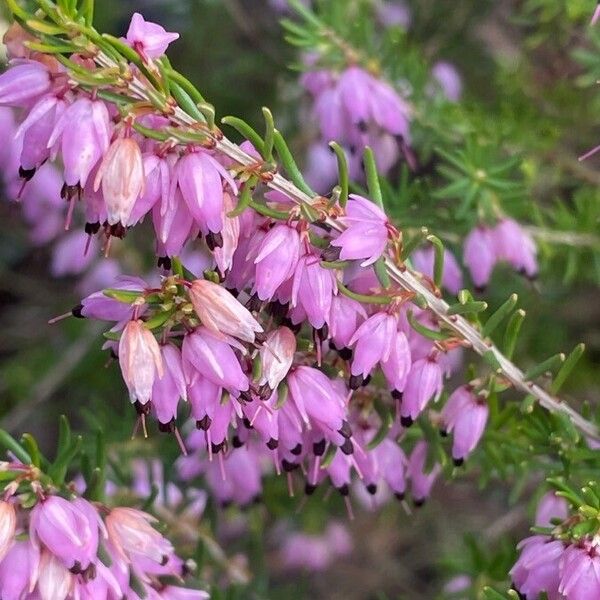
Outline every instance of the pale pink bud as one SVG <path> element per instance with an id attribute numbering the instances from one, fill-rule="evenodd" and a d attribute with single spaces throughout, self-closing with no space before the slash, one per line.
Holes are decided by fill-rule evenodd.
<path id="1" fill-rule="evenodd" d="M 264 331 L 260 325 L 246 308 L 229 292 L 224 287 L 207 280 L 196 280 L 192 283 L 189 293 L 190 299 L 198 316 L 207 329 L 216 333 L 228 335 L 247 342 L 254 342 L 255 333 Z"/>
<path id="2" fill-rule="evenodd" d="M 262 365 L 262 372 L 261 385 L 268 384 L 271 390 L 275 390 L 279 384 L 286 376 L 293 362 L 294 355 L 296 350 L 296 340 L 292 331 L 286 327 L 281 327 L 269 333 L 263 346 L 260 353 Z"/>
<path id="3" fill-rule="evenodd" d="M 119 223 L 125 226 L 129 223 L 130 216 L 136 201 L 143 192 L 144 186 L 144 168 L 142 154 L 137 142 L 131 138 L 119 138 L 112 143 L 102 161 L 94 182 L 94 190 L 98 191 L 101 183 L 107 212 L 107 219 L 110 226 Z"/>
<path id="4" fill-rule="evenodd" d="M 237 248 L 240 235 L 240 221 L 239 217 L 229 217 L 228 214 L 236 208 L 236 202 L 230 193 L 224 192 L 223 196 L 224 224 L 223 228 L 221 232 L 223 239 L 223 246 L 215 248 L 213 253 L 218 267 L 222 275 L 226 273 L 232 268 L 234 255 Z"/>
<path id="5" fill-rule="evenodd" d="M 16 513 L 13 505 L 4 501 L 0 501 L 0 560 L 2 560 L 12 545 L 14 539 L 16 527 Z"/>
<path id="6" fill-rule="evenodd" d="M 126 41 L 146 60 L 162 56 L 166 51 L 170 43 L 178 39 L 179 33 L 167 32 L 161 25 L 145 20 L 141 14 L 137 12 L 133 14 L 129 28 L 126 37 Z"/>
<path id="7" fill-rule="evenodd" d="M 71 591 L 73 580 L 73 576 L 69 571 L 54 555 L 47 551 L 43 551 L 40 561 L 39 574 L 37 589 L 39 593 L 40 600 L 65 600 Z"/>
<path id="8" fill-rule="evenodd" d="M 161 565 L 165 558 L 170 556 L 174 550 L 172 546 L 151 524 L 157 520 L 147 513 L 132 508 L 120 507 L 112 510 L 106 518 L 105 522 L 109 538 L 122 558 L 129 562 L 133 556 L 147 558 Z"/>
<path id="9" fill-rule="evenodd" d="M 159 346 L 154 336 L 145 326 L 142 320 L 132 320 L 124 328 L 119 344 L 119 361 L 123 377 L 128 388 L 132 403 L 137 400 L 142 404 L 146 404 L 150 400 L 156 373 L 161 379 L 163 375 L 163 365 Z"/>

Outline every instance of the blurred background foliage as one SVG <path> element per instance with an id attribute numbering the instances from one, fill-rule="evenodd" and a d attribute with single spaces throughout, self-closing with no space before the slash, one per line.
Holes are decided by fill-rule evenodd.
<path id="1" fill-rule="evenodd" d="M 449 183 L 443 176 L 432 176 L 442 160 L 433 147 L 457 124 L 470 124 L 464 135 L 477 138 L 469 157 L 485 166 L 488 154 L 521 158 L 509 174 L 519 185 L 520 196 L 511 206 L 511 213 L 538 229 L 543 268 L 536 283 L 527 282 L 506 268 L 498 268 L 484 298 L 496 307 L 513 291 L 528 314 L 515 360 L 525 368 L 583 341 L 588 349 L 563 394 L 576 405 L 598 400 L 600 348 L 600 155 L 581 163 L 576 158 L 600 142 L 600 95 L 594 84 L 600 77 L 600 30 L 588 27 L 595 0 L 414 0 L 408 3 L 412 16 L 409 31 L 379 25 L 361 30 L 360 19 L 339 22 L 340 29 L 367 53 L 378 53 L 390 72 L 423 88 L 430 64 L 440 59 L 454 63 L 464 80 L 465 101 L 421 117 L 414 126 L 414 141 L 429 172 L 392 173 L 385 200 L 403 228 L 425 225 L 438 234 L 452 218 L 459 198 L 438 197 L 433 193 Z M 247 509 L 249 536 L 235 535 L 236 509 L 225 511 L 230 526 L 216 525 L 219 508 L 208 509 L 206 526 L 214 525 L 230 556 L 241 550 L 249 555 L 250 588 L 238 588 L 234 597 L 369 600 L 439 598 L 444 582 L 455 573 L 479 573 L 480 582 L 501 580 L 514 559 L 514 543 L 526 534 L 537 482 L 524 480 L 514 494 L 514 486 L 491 486 L 478 492 L 476 467 L 463 478 L 439 484 L 429 505 L 408 515 L 398 503 L 378 512 L 359 511 L 352 525 L 356 550 L 324 574 L 291 574 L 283 570 L 270 525 L 282 514 L 311 532 L 322 530 L 333 512 L 342 512 L 341 501 L 318 494 L 304 505 L 301 498 L 288 499 L 283 480 L 268 481 L 263 504 Z M 67 414 L 77 429 L 104 429 L 119 461 L 160 452 L 169 468 L 179 454 L 173 438 L 151 431 L 151 440 L 125 445 L 136 421 L 117 371 L 102 351 L 100 329 L 74 318 L 50 327 L 46 321 L 78 304 L 74 279 L 55 279 L 49 274 L 49 248 L 31 248 L 18 205 L 2 202 L 0 206 L 0 412 L 2 426 L 16 433 L 32 431 L 47 448 L 54 442 L 58 414 Z M 305 99 L 298 85 L 298 52 L 284 41 L 278 12 L 265 0 L 98 0 L 96 25 L 99 30 L 122 35 L 134 10 L 182 35 L 170 53 L 173 64 L 196 84 L 222 115 L 235 114 L 261 129 L 260 106 L 271 106 L 281 129 L 288 134 L 300 158 L 311 138 Z M 321 9 L 349 15 L 356 4 L 370 6 L 377 0 L 321 0 Z M 214 579 L 231 583 L 230 570 L 215 562 Z M 458 250 L 465 231 L 459 228 L 448 244 Z M 449 153 L 463 149 L 450 135 L 444 146 Z M 128 238 L 125 243 L 129 253 L 135 242 Z M 146 258 L 138 257 L 131 264 L 143 264 Z M 475 535 L 464 540 L 465 530 Z"/>

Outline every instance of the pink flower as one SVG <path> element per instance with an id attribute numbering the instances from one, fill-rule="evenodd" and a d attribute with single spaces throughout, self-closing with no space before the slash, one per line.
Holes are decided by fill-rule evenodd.
<path id="1" fill-rule="evenodd" d="M 469 233 L 464 243 L 464 264 L 469 268 L 473 282 L 476 288 L 483 289 L 487 284 L 490 278 L 492 271 L 497 260 L 494 237 L 492 231 L 488 228 L 484 226 L 478 226 Z"/>
<path id="2" fill-rule="evenodd" d="M 192 282 L 189 292 L 190 299 L 196 313 L 206 328 L 217 335 L 222 334 L 231 336 L 247 342 L 253 343 L 255 339 L 255 334 L 263 331 L 261 326 L 247 309 L 229 292 L 224 287 L 207 280 L 200 279 Z"/>
<path id="3" fill-rule="evenodd" d="M 431 490 L 435 481 L 441 470 L 440 464 L 435 463 L 430 471 L 426 472 L 426 463 L 428 448 L 426 441 L 419 441 L 415 446 L 408 460 L 408 474 L 411 484 L 411 495 L 416 506 L 422 505 L 430 494 Z"/>
<path id="4" fill-rule="evenodd" d="M 130 304 L 123 302 L 105 295 L 104 291 L 99 291 L 91 294 L 82 300 L 82 304 L 74 309 L 75 316 L 110 321 L 122 321 L 131 318 L 136 307 L 141 313 L 139 306 L 135 307 Z M 148 287 L 147 283 L 139 277 L 132 277 L 120 276 L 112 287 L 112 289 L 129 291 L 142 293 L 144 289 Z"/>
<path id="5" fill-rule="evenodd" d="M 186 204 L 183 199 L 179 190 L 174 191 L 173 208 L 169 208 L 163 213 L 160 202 L 156 203 L 153 208 L 152 213 L 153 224 L 157 240 L 157 255 L 165 257 L 175 256 L 180 253 L 187 240 L 196 237 L 199 230 Z"/>
<path id="6" fill-rule="evenodd" d="M 454 432 L 452 454 L 455 464 L 460 465 L 478 444 L 485 429 L 490 409 L 484 399 L 473 393 L 469 386 L 461 386 L 451 394 L 441 413 L 446 432 Z"/>
<path id="7" fill-rule="evenodd" d="M 561 556 L 559 566 L 561 575 L 558 592 L 569 600 L 586 600 L 600 597 L 600 557 L 597 546 L 585 541 L 582 546 L 576 545 L 569 546 Z"/>
<path id="8" fill-rule="evenodd" d="M 37 589 L 40 600 L 65 600 L 71 592 L 73 584 L 73 576 L 67 569 L 51 552 L 44 550 L 41 555 L 39 567 L 39 574 L 37 582 Z"/>
<path id="9" fill-rule="evenodd" d="M 0 561 L 2 560 L 9 550 L 14 540 L 17 519 L 14 507 L 10 502 L 0 501 Z"/>
<path id="10" fill-rule="evenodd" d="M 386 312 L 379 312 L 368 318 L 356 331 L 349 342 L 350 346 L 354 346 L 354 350 L 351 371 L 352 376 L 366 378 L 378 362 L 388 360 L 391 354 L 397 332 L 398 321 L 396 317 Z"/>
<path id="11" fill-rule="evenodd" d="M 333 297 L 328 323 L 330 336 L 333 343 L 338 351 L 348 350 L 344 353 L 347 357 L 351 341 L 358 327 L 359 319 L 366 319 L 366 312 L 362 305 L 358 302 L 341 294 L 339 294 Z"/>
<path id="12" fill-rule="evenodd" d="M 432 75 L 433 77 L 439 85 L 445 96 L 452 102 L 457 102 L 460 100 L 462 93 L 462 80 L 460 75 L 456 68 L 453 64 L 444 61 L 440 61 L 435 63 L 432 69 Z"/>
<path id="13" fill-rule="evenodd" d="M 119 342 L 119 361 L 123 377 L 129 391 L 131 402 L 139 401 L 143 406 L 151 399 L 153 386 L 156 376 L 162 379 L 164 372 L 163 364 L 159 346 L 153 334 L 146 327 L 140 319 L 129 321 L 124 329 Z"/>
<path id="14" fill-rule="evenodd" d="M 223 226 L 223 180 L 228 184 L 233 194 L 237 196 L 237 187 L 234 181 L 225 168 L 206 152 L 191 152 L 179 160 L 175 167 L 175 179 L 178 186 L 191 214 L 205 234 L 221 232 Z"/>
<path id="15" fill-rule="evenodd" d="M 391 351 L 387 359 L 381 361 L 381 367 L 390 388 L 395 395 L 404 391 L 412 363 L 410 347 L 406 335 L 402 332 L 397 330 L 392 339 Z"/>
<path id="16" fill-rule="evenodd" d="M 187 394 L 185 377 L 183 372 L 181 354 L 178 348 L 172 344 L 165 344 L 160 347 L 162 364 L 164 365 L 164 373 L 162 377 L 155 379 L 152 391 L 152 408 L 159 422 L 163 424 L 171 423 L 177 416 L 177 410 L 180 399 L 187 400 Z"/>
<path id="17" fill-rule="evenodd" d="M 105 104 L 101 101 L 82 97 L 66 109 L 58 120 L 48 142 L 48 147 L 53 147 L 60 139 L 62 159 L 64 164 L 64 176 L 66 184 L 71 187 L 79 184 L 84 187 L 88 177 L 108 149 L 111 135 L 111 126 L 108 111 Z"/>
<path id="18" fill-rule="evenodd" d="M 119 138 L 112 143 L 104 157 L 95 177 L 94 190 L 97 191 L 102 184 L 102 192 L 106 205 L 108 225 L 114 225 L 119 223 L 125 227 L 130 224 L 130 217 L 135 204 L 138 199 L 143 192 L 145 175 L 141 151 L 136 141 L 132 138 Z"/>
<path id="19" fill-rule="evenodd" d="M 543 592 L 547 593 L 549 600 L 558 600 L 562 597 L 559 593 L 560 574 L 559 567 L 564 551 L 564 547 L 562 542 L 543 535 L 538 535 L 525 538 L 517 547 L 520 551 L 520 556 L 510 572 L 515 588 L 522 594 L 529 598 L 536 598 Z"/>
<path id="20" fill-rule="evenodd" d="M 555 492 L 551 491 L 543 495 L 537 506 L 535 518 L 535 525 L 541 527 L 553 527 L 552 520 L 555 519 L 562 521 L 566 520 L 569 514 L 567 501 L 562 496 L 557 496 Z"/>
<path id="21" fill-rule="evenodd" d="M 300 236 L 296 228 L 283 224 L 277 224 L 267 233 L 260 245 L 254 262 L 256 266 L 255 275 L 255 290 L 261 300 L 271 300 L 280 286 L 293 275 L 299 260 L 300 248 Z"/>
<path id="22" fill-rule="evenodd" d="M 144 512 L 131 508 L 119 507 L 113 509 L 106 518 L 105 522 L 109 538 L 116 550 L 123 560 L 129 562 L 135 557 L 146 558 L 151 561 L 160 564 L 173 553 L 173 548 L 170 542 L 163 537 L 151 524 L 156 522 L 155 518 Z"/>
<path id="23" fill-rule="evenodd" d="M 69 501 L 57 496 L 51 496 L 36 505 L 31 515 L 30 532 L 32 543 L 39 545 L 39 541 L 70 569 L 76 567 L 83 571 L 95 560 L 98 548 L 98 535 L 100 523 L 99 518 L 95 510 L 87 501 L 80 499 Z"/>
<path id="24" fill-rule="evenodd" d="M 237 204 L 231 193 L 224 192 L 223 196 L 224 226 L 221 232 L 223 240 L 222 247 L 216 247 L 213 252 L 215 260 L 220 272 L 223 276 L 233 267 L 233 259 L 238 246 L 238 242 L 240 235 L 240 221 L 239 217 L 232 217 L 227 215 L 236 208 Z"/>
<path id="25" fill-rule="evenodd" d="M 259 383 L 263 385 L 267 384 L 271 390 L 275 390 L 281 382 L 286 377 L 289 370 L 292 365 L 296 349 L 296 337 L 288 327 L 279 327 L 268 334 L 260 352 L 262 371 L 262 376 Z"/>
<path id="26" fill-rule="evenodd" d="M 225 388 L 237 397 L 241 391 L 247 391 L 249 387 L 248 377 L 244 374 L 237 358 L 230 345 L 212 333 L 205 327 L 199 327 L 193 332 L 185 336 L 182 348 L 182 353 L 186 374 L 195 371 L 215 384 Z M 187 380 L 191 382 L 189 375 Z"/>
<path id="27" fill-rule="evenodd" d="M 168 32 L 161 26 L 152 22 L 146 21 L 141 14 L 137 12 L 133 14 L 129 28 L 126 37 L 127 42 L 137 51 L 144 60 L 158 58 L 166 53 L 167 48 L 171 43 L 179 38 L 179 33 Z"/>
<path id="28" fill-rule="evenodd" d="M 463 287 L 463 277 L 462 272 L 453 254 L 449 251 L 445 249 L 444 256 L 444 268 L 442 278 L 442 286 L 452 294 L 456 295 Z M 433 278 L 434 271 L 435 253 L 433 247 L 429 246 L 428 248 L 416 250 L 410 258 L 416 269 L 428 277 Z"/>
<path id="29" fill-rule="evenodd" d="M 363 260 L 361 266 L 367 266 L 373 263 L 381 257 L 386 249 L 388 238 L 388 220 L 386 215 L 377 205 L 363 197 L 355 195 L 351 195 L 346 208 L 346 215 L 340 219 L 348 227 L 330 244 L 340 248 L 340 260 Z"/>
<path id="30" fill-rule="evenodd" d="M 516 270 L 523 273 L 529 278 L 533 278 L 537 275 L 538 267 L 536 258 L 537 250 L 534 240 L 514 219 L 504 218 L 498 223 L 493 231 L 493 235 L 496 246 L 497 257 L 508 262 Z"/>
<path id="31" fill-rule="evenodd" d="M 51 84 L 50 74 L 48 68 L 40 62 L 36 61 L 24 61 L 14 61 L 9 69 L 0 75 L 0 105 L 7 106 L 23 106 L 45 93 L 49 91 Z"/>
<path id="32" fill-rule="evenodd" d="M 320 266 L 318 257 L 312 254 L 304 254 L 299 261 L 294 276 L 292 290 L 292 307 L 300 307 L 306 314 L 309 322 L 316 329 L 321 329 L 329 317 L 332 299 L 337 292 L 337 286 L 333 272 Z"/>
<path id="33" fill-rule="evenodd" d="M 400 408 L 401 422 L 403 426 L 407 427 L 411 425 L 424 409 L 431 399 L 437 399 L 441 393 L 443 385 L 441 368 L 435 359 L 427 357 L 423 359 L 418 360 L 412 364 L 404 390 Z"/>
<path id="34" fill-rule="evenodd" d="M 28 596 L 24 595 L 35 586 L 39 570 L 39 549 L 29 541 L 15 541 L 5 556 L 0 563 L 0 597 L 7 600 L 18 600 Z"/>

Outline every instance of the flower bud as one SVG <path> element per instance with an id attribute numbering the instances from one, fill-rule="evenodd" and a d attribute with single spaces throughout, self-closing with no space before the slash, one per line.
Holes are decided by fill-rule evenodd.
<path id="1" fill-rule="evenodd" d="M 10 502 L 0 501 L 0 560 L 6 555 L 12 544 L 14 539 L 16 527 L 16 515 L 14 507 Z"/>
<path id="2" fill-rule="evenodd" d="M 281 327 L 269 333 L 263 346 L 260 353 L 262 365 L 262 377 L 260 381 L 260 385 L 268 384 L 271 390 L 275 390 L 279 384 L 286 376 L 292 364 L 296 348 L 296 340 L 294 335 L 290 329 L 286 327 Z"/>
<path id="3" fill-rule="evenodd" d="M 114 141 L 109 148 L 100 166 L 94 182 L 94 190 L 98 191 L 101 183 L 107 212 L 108 224 L 113 225 L 120 223 L 126 227 L 129 223 L 129 219 L 136 201 L 143 192 L 144 186 L 144 169 L 141 151 L 136 141 L 131 138 L 121 138 Z"/>
<path id="4" fill-rule="evenodd" d="M 119 343 L 119 361 L 123 377 L 128 388 L 132 403 L 136 400 L 145 405 L 151 398 L 153 385 L 157 374 L 161 379 L 163 375 L 163 364 L 159 346 L 154 336 L 145 326 L 141 320 L 132 320 L 125 327 Z"/>

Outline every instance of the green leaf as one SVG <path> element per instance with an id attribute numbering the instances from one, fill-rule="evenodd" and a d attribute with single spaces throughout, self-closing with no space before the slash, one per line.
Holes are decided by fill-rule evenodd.
<path id="1" fill-rule="evenodd" d="M 144 292 L 113 289 L 108 289 L 103 290 L 103 295 L 116 300 L 123 303 L 132 304 L 142 296 Z"/>
<path id="2" fill-rule="evenodd" d="M 473 301 L 471 302 L 467 302 L 463 304 L 459 303 L 450 306 L 447 312 L 448 315 L 455 315 L 476 314 L 486 310 L 488 306 L 486 302 L 482 301 Z"/>
<path id="3" fill-rule="evenodd" d="M 388 289 L 391 285 L 391 283 L 389 275 L 384 258 L 380 257 L 373 265 L 374 270 L 379 282 L 384 289 Z"/>
<path id="4" fill-rule="evenodd" d="M 32 465 L 32 458 L 22 445 L 13 438 L 9 433 L 2 429 L 0 429 L 0 445 L 13 454 L 21 462 L 26 465 Z"/>
<path id="5" fill-rule="evenodd" d="M 177 102 L 180 108 L 190 116 L 198 121 L 205 122 L 205 117 L 199 109 L 194 101 L 187 91 L 177 83 L 171 79 L 170 88 L 173 96 Z"/>
<path id="6" fill-rule="evenodd" d="M 434 246 L 434 268 L 433 281 L 437 288 L 440 288 L 442 284 L 443 273 L 444 269 L 444 246 L 441 240 L 436 235 L 428 235 L 427 240 Z"/>
<path id="7" fill-rule="evenodd" d="M 507 358 L 511 359 L 513 355 L 520 330 L 526 315 L 525 311 L 519 308 L 511 317 L 507 326 L 504 338 L 504 351 Z"/>
<path id="8" fill-rule="evenodd" d="M 449 339 L 450 335 L 442 331 L 434 330 L 430 329 L 423 325 L 414 317 L 413 313 L 409 310 L 407 314 L 407 318 L 411 327 L 421 335 L 429 339 L 436 341 L 443 341 Z"/>
<path id="9" fill-rule="evenodd" d="M 342 208 L 345 208 L 348 200 L 349 188 L 349 172 L 346 154 L 343 148 L 336 142 L 330 142 L 329 145 L 336 155 L 338 168 L 338 176 L 340 187 L 339 203 Z"/>
<path id="10" fill-rule="evenodd" d="M 528 381 L 532 380 L 547 372 L 552 372 L 560 365 L 564 363 L 565 359 L 565 355 L 563 353 L 559 353 L 547 359 L 541 363 L 531 368 L 526 371 L 524 379 Z"/>
<path id="11" fill-rule="evenodd" d="M 487 320 L 482 329 L 482 335 L 485 337 L 489 337 L 509 314 L 514 310 L 518 300 L 517 294 L 512 294 Z"/>
<path id="12" fill-rule="evenodd" d="M 345 285 L 338 281 L 337 283 L 338 289 L 342 294 L 348 297 L 363 303 L 372 304 L 376 304 L 387 305 L 392 301 L 392 297 L 388 296 L 367 295 L 363 294 L 359 294 L 352 291 L 348 289 Z"/>
<path id="13" fill-rule="evenodd" d="M 221 119 L 221 122 L 226 125 L 230 126 L 240 133 L 244 138 L 250 142 L 261 155 L 264 155 L 264 143 L 260 135 L 247 123 L 242 119 L 232 116 L 226 116 Z"/>
<path id="14" fill-rule="evenodd" d="M 574 348 L 562 365 L 552 383 L 550 387 L 551 393 L 555 394 L 559 392 L 566 380 L 585 351 L 585 345 L 581 343 Z"/>
<path id="15" fill-rule="evenodd" d="M 31 459 L 32 464 L 38 468 L 42 467 L 42 462 L 43 458 L 39 449 L 39 447 L 36 441 L 31 434 L 27 433 L 22 435 L 21 441 L 26 448 L 28 453 Z"/>
<path id="16" fill-rule="evenodd" d="M 273 154 L 274 136 L 275 126 L 273 116 L 271 112 L 267 107 L 263 107 L 262 111 L 265 122 L 265 132 L 263 149 L 261 153 L 263 157 L 267 161 L 273 161 Z"/>
<path id="17" fill-rule="evenodd" d="M 304 179 L 283 137 L 279 131 L 275 128 L 274 135 L 274 145 L 280 160 L 293 183 L 303 192 L 312 198 L 317 195 L 308 185 Z"/>
<path id="18" fill-rule="evenodd" d="M 383 198 L 374 154 L 372 149 L 367 146 L 364 151 L 363 160 L 367 181 L 367 186 L 369 193 L 370 199 L 380 207 L 383 209 Z"/>

